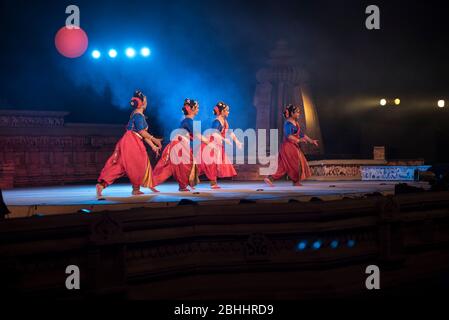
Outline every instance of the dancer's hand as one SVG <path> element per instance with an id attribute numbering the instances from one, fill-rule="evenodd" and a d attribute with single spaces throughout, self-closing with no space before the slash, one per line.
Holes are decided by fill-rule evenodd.
<path id="1" fill-rule="evenodd" d="M 319 147 L 318 140 L 312 140 L 311 143 L 317 147 Z"/>
<path id="2" fill-rule="evenodd" d="M 241 150 L 243 145 L 240 141 L 237 141 L 235 142 L 238 149 Z"/>
<path id="3" fill-rule="evenodd" d="M 163 139 L 154 138 L 153 136 L 153 139 L 152 139 L 155 144 L 160 148 L 162 148 L 162 143 L 161 143 Z"/>
<path id="4" fill-rule="evenodd" d="M 153 151 L 154 153 L 155 151 L 156 156 L 159 157 L 160 148 L 154 145 L 151 145 L 151 147 Z"/>

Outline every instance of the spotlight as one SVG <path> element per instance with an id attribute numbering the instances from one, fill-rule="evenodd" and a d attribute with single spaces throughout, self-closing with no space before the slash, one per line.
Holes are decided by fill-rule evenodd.
<path id="1" fill-rule="evenodd" d="M 143 47 L 140 51 L 141 55 L 145 57 L 147 57 L 151 55 L 151 52 L 149 48 L 147 47 Z"/>
<path id="2" fill-rule="evenodd" d="M 319 241 L 315 241 L 312 245 L 313 249 L 317 250 L 320 249 L 321 245 L 321 242 Z"/>
<path id="3" fill-rule="evenodd" d="M 438 107 L 442 108 L 445 107 L 445 100 L 439 100 L 438 103 Z"/>
<path id="4" fill-rule="evenodd" d="M 399 100 L 401 99 L 397 98 L 394 100 L 395 105 L 399 105 L 401 101 Z"/>
<path id="5" fill-rule="evenodd" d="M 381 99 L 380 101 L 380 105 L 383 106 L 385 106 L 387 103 L 386 99 Z"/>
<path id="6" fill-rule="evenodd" d="M 330 243 L 330 246 L 332 249 L 336 249 L 337 248 L 339 244 L 338 240 L 334 240 Z"/>
<path id="7" fill-rule="evenodd" d="M 298 243 L 297 248 L 297 249 L 302 251 L 303 249 L 304 251 L 307 245 L 307 242 L 306 241 L 302 241 Z"/>
<path id="8" fill-rule="evenodd" d="M 114 58 L 117 56 L 117 51 L 114 49 L 110 49 L 108 53 L 109 57 Z"/>
<path id="9" fill-rule="evenodd" d="M 353 240 L 348 240 L 347 245 L 350 249 L 351 248 L 355 246 L 355 241 Z"/>
<path id="10" fill-rule="evenodd" d="M 198 205 L 198 203 L 197 202 L 190 199 L 183 199 L 185 198 L 181 199 L 178 203 L 178 205 Z"/>
<path id="11" fill-rule="evenodd" d="M 136 54 L 135 50 L 132 48 L 127 48 L 125 52 L 126 56 L 130 58 L 134 58 Z"/>
<path id="12" fill-rule="evenodd" d="M 93 58 L 96 59 L 100 58 L 101 54 L 102 53 L 98 50 L 93 50 L 91 55 L 92 55 Z"/>

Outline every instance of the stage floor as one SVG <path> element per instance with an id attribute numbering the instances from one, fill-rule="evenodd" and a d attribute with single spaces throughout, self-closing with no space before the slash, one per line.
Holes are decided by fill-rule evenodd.
<path id="1" fill-rule="evenodd" d="M 241 201 L 254 201 L 258 203 L 284 203 L 291 200 L 302 201 L 309 201 L 313 196 L 325 201 L 341 199 L 345 197 L 354 198 L 362 197 L 373 192 L 378 192 L 384 195 L 394 194 L 394 185 L 401 182 L 363 181 L 339 181 L 331 182 L 305 181 L 303 186 L 295 187 L 286 181 L 277 182 L 275 187 L 271 188 L 267 186 L 262 182 L 244 182 L 226 181 L 220 183 L 222 190 L 211 190 L 207 182 L 199 184 L 193 192 L 179 192 L 177 183 L 172 182 L 166 183 L 158 187 L 159 193 L 152 193 L 149 189 L 141 188 L 146 194 L 139 196 L 132 196 L 130 184 L 114 184 L 103 191 L 104 200 L 97 200 L 95 196 L 95 185 L 78 185 L 31 188 L 20 188 L 3 191 L 4 200 L 11 212 L 6 218 L 28 217 L 38 215 L 48 215 L 74 213 L 82 209 L 87 209 L 93 212 L 108 210 L 124 210 L 137 207 L 165 207 L 176 206 L 183 198 L 194 201 L 201 205 L 228 205 L 237 204 Z M 421 187 L 428 189 L 427 183 L 413 182 L 406 182 L 410 185 Z"/>

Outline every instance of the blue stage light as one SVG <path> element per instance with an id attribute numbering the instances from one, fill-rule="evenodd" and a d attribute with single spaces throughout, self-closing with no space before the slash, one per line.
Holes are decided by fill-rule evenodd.
<path id="1" fill-rule="evenodd" d="M 302 251 L 302 250 L 306 249 L 307 245 L 307 242 L 306 241 L 302 241 L 298 243 L 297 248 L 297 249 Z"/>
<path id="2" fill-rule="evenodd" d="M 355 246 L 355 241 L 353 240 L 348 240 L 347 245 L 350 249 L 351 248 Z"/>
<path id="3" fill-rule="evenodd" d="M 321 248 L 321 242 L 319 241 L 315 241 L 312 245 L 313 249 L 317 250 Z"/>
<path id="4" fill-rule="evenodd" d="M 114 58 L 117 56 L 117 51 L 114 49 L 110 49 L 108 53 L 109 57 Z"/>
<path id="5" fill-rule="evenodd" d="M 136 51 L 132 48 L 127 48 L 125 52 L 126 56 L 130 58 L 131 58 L 135 57 L 136 53 Z"/>
<path id="6" fill-rule="evenodd" d="M 145 57 L 146 57 L 150 56 L 151 52 L 149 48 L 147 47 L 143 47 L 140 51 L 141 55 Z"/>
<path id="7" fill-rule="evenodd" d="M 332 249 L 336 249 L 338 247 L 339 243 L 339 241 L 337 240 L 333 240 L 330 244 L 330 246 Z"/>
<path id="8" fill-rule="evenodd" d="M 102 53 L 98 50 L 93 50 L 91 55 L 92 55 L 93 58 L 96 59 L 100 58 L 101 54 Z"/>

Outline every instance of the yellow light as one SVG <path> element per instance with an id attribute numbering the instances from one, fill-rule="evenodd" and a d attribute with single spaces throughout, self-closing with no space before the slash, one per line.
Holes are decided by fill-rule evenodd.
<path id="1" fill-rule="evenodd" d="M 383 106 L 385 106 L 387 103 L 386 99 L 381 99 L 380 101 L 380 105 Z"/>
<path id="2" fill-rule="evenodd" d="M 442 108 L 445 107 L 445 100 L 439 100 L 438 103 L 438 107 Z"/>
<path id="3" fill-rule="evenodd" d="M 395 105 L 399 105 L 400 103 L 400 99 L 398 98 L 397 97 L 394 101 Z"/>

